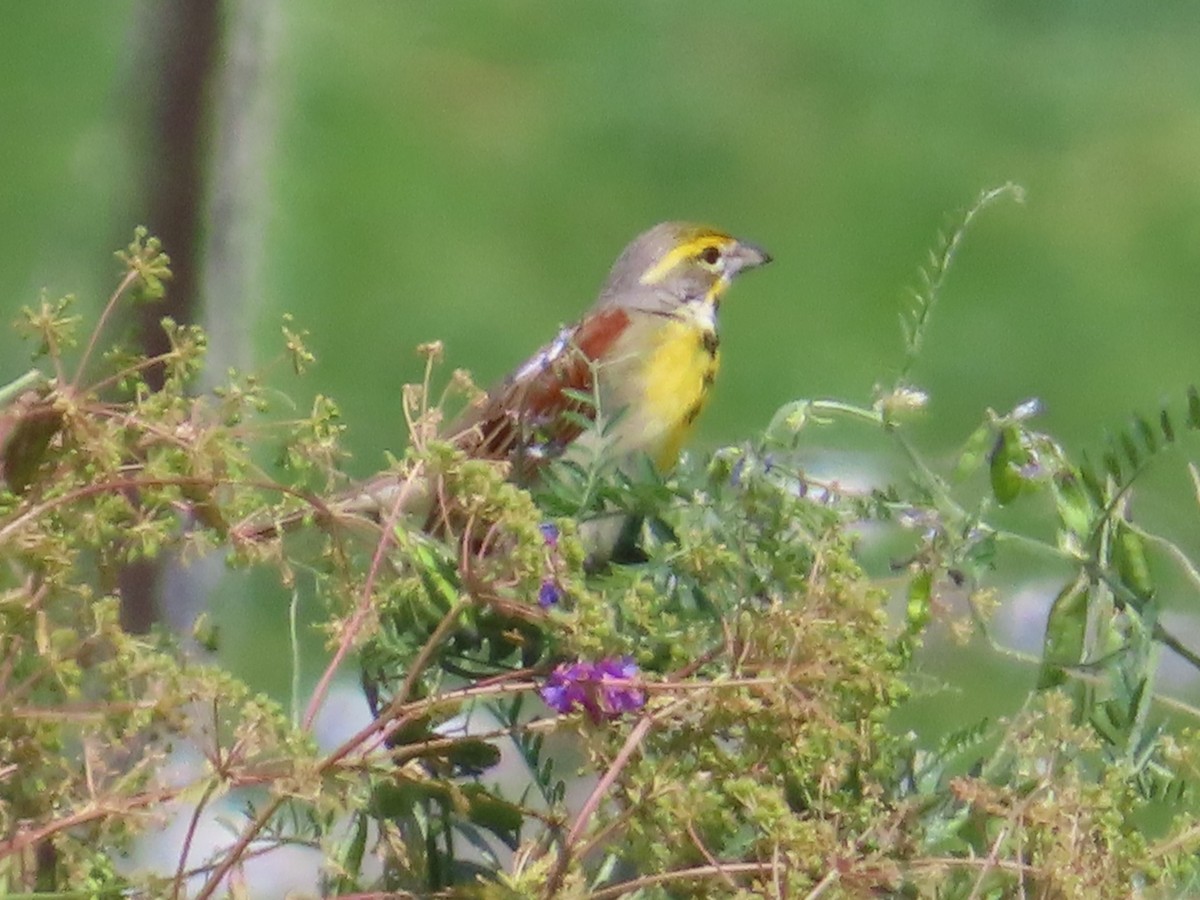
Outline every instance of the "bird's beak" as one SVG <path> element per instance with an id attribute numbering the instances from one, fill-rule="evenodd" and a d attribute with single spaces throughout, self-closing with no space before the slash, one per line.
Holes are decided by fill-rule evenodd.
<path id="1" fill-rule="evenodd" d="M 733 275 L 741 271 L 762 266 L 772 261 L 771 255 L 764 249 L 750 242 L 738 241 L 736 249 L 728 258 L 731 264 L 728 274 Z"/>

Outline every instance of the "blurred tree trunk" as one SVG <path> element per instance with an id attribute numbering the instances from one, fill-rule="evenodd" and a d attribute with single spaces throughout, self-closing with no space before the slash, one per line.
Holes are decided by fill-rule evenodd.
<path id="1" fill-rule="evenodd" d="M 152 2 L 145 4 L 142 20 L 147 24 L 144 45 L 152 62 L 140 76 L 150 83 L 148 141 L 143 157 L 146 163 L 145 198 L 146 224 L 170 256 L 173 275 L 166 300 L 140 307 L 140 347 L 146 355 L 156 356 L 170 349 L 159 322 L 166 315 L 182 323 L 197 321 L 197 292 L 207 136 L 206 96 L 219 55 L 221 5 L 218 0 L 177 0 L 167 3 Z M 163 566 L 161 559 L 126 565 L 119 577 L 123 626 L 133 632 L 143 632 L 161 616 L 156 599 Z M 162 387 L 163 370 L 154 368 L 147 375 L 152 387 Z"/>
<path id="2" fill-rule="evenodd" d="M 251 334 L 258 301 L 263 295 L 261 271 L 268 189 L 267 166 L 275 129 L 277 105 L 272 75 L 284 6 L 281 0 L 225 0 L 222 6 L 223 46 L 219 65 L 212 83 L 212 124 L 203 215 L 203 256 L 198 274 L 203 301 L 198 318 L 209 338 L 205 383 L 209 387 L 222 382 L 230 367 L 246 372 L 254 364 Z M 188 631 L 198 613 L 207 607 L 226 572 L 221 554 L 212 554 L 185 567 L 168 559 L 160 579 L 160 607 L 163 618 L 178 631 Z"/>
<path id="3" fill-rule="evenodd" d="M 261 264 L 267 157 L 273 132 L 275 106 L 270 75 L 282 11 L 280 0 L 179 0 L 170 4 L 148 3 L 151 37 L 162 81 L 153 104 L 152 142 L 147 155 L 153 168 L 149 189 L 147 225 L 171 257 L 174 276 L 167 303 L 144 307 L 141 328 L 144 352 L 151 354 L 165 351 L 159 320 L 165 315 L 202 325 L 209 338 L 205 384 L 217 384 L 230 367 L 245 370 L 253 363 L 249 333 L 256 299 L 261 295 Z M 186 631 L 223 573 L 221 557 L 214 555 L 185 568 L 169 557 L 127 568 L 120 582 L 124 625 L 138 631 L 162 619 L 177 631 Z"/>

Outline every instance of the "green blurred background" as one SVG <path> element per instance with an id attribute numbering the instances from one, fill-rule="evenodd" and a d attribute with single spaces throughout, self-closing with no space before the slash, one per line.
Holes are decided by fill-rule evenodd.
<path id="1" fill-rule="evenodd" d="M 777 263 L 739 285 L 723 310 L 725 367 L 698 441 L 701 449 L 749 437 L 787 400 L 825 396 L 867 403 L 873 385 L 890 380 L 902 355 L 898 313 L 936 236 L 982 189 L 1013 180 L 1027 189 L 1027 203 L 995 206 L 968 235 L 914 376 L 933 398 L 918 439 L 934 456 L 949 456 L 990 406 L 1003 411 L 1034 395 L 1046 402 L 1042 425 L 1073 448 L 1094 446 L 1133 409 L 1152 410 L 1196 380 L 1200 315 L 1200 7 L 1190 3 L 914 1 L 871 5 L 781 0 L 742 4 L 672 0 L 570 3 L 265 0 L 222 4 L 219 58 L 199 117 L 207 136 L 201 228 L 192 247 L 165 249 L 196 258 L 203 320 L 213 328 L 218 365 L 264 366 L 279 355 L 279 317 L 289 311 L 310 334 L 320 364 L 297 386 L 276 366 L 280 386 L 300 396 L 331 394 L 344 410 L 355 472 L 365 475 L 403 444 L 399 389 L 421 371 L 414 344 L 443 339 L 449 365 L 469 367 L 483 383 L 501 375 L 589 302 L 617 251 L 637 232 L 663 218 L 703 219 L 768 246 Z M 165 162 L 148 137 L 156 78 L 153 3 L 87 2 L 0 5 L 0 297 L 10 317 L 40 291 L 77 293 L 93 309 L 111 289 L 118 266 L 110 255 L 148 215 L 147 189 Z M 285 622 L 282 605 L 225 602 L 229 654 L 261 684 L 284 691 L 287 667 L 258 651 Z M 1200 549 L 1187 476 L 1176 459 L 1148 486 L 1162 518 L 1190 550 Z M 28 350 L 0 334 L 3 379 L 24 371 Z M 812 432 L 813 453 L 856 446 L 860 435 Z"/>

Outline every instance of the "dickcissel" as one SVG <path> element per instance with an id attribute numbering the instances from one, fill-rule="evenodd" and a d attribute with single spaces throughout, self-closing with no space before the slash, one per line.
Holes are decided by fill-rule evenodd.
<path id="1" fill-rule="evenodd" d="M 764 249 L 711 227 L 681 222 L 663 222 L 639 235 L 619 254 L 592 308 L 548 343 L 443 430 L 444 437 L 471 458 L 509 462 L 515 479 L 529 484 L 546 462 L 584 445 L 596 434 L 588 425 L 600 413 L 614 421 L 604 437 L 603 453 L 621 462 L 645 454 L 664 472 L 671 468 L 706 403 L 719 368 L 718 308 L 735 277 L 772 260 Z M 381 474 L 347 494 L 338 511 L 377 516 L 396 502 L 397 477 Z M 249 531 L 250 537 L 272 534 L 303 517 L 295 514 Z M 406 512 L 428 505 L 428 496 L 404 507 Z"/>

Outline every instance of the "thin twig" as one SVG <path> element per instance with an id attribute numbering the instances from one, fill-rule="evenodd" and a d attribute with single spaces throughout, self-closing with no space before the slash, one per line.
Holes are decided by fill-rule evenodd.
<path id="1" fill-rule="evenodd" d="M 12 837 L 0 844 L 0 859 L 19 853 L 60 832 L 76 828 L 94 821 L 143 807 L 162 804 L 174 799 L 184 792 L 184 788 L 163 788 L 123 800 L 119 805 L 107 806 L 92 806 L 46 824 L 34 830 L 20 830 Z"/>
<path id="2" fill-rule="evenodd" d="M 395 541 L 394 529 L 404 509 L 416 477 L 421 470 L 417 469 L 407 477 L 393 502 L 376 546 L 355 613 L 344 629 L 339 641 L 338 647 L 322 675 L 308 704 L 303 721 L 303 729 L 309 729 L 325 698 L 337 670 L 345 658 L 372 610 L 374 595 L 374 587 L 385 558 Z"/>
<path id="3" fill-rule="evenodd" d="M 806 896 L 804 900 L 817 900 L 830 887 L 840 879 L 840 872 L 835 868 L 831 868 Z"/>
<path id="4" fill-rule="evenodd" d="M 1000 849 L 1009 832 L 1009 824 L 1007 823 L 999 831 L 990 849 L 984 865 L 979 871 L 971 892 L 966 900 L 977 900 L 984 888 L 986 878 L 994 869 L 999 860 Z"/>
<path id="5" fill-rule="evenodd" d="M 704 857 L 719 873 L 727 885 L 734 891 L 738 890 L 738 885 L 726 871 L 721 862 L 715 858 L 697 834 L 691 821 L 688 821 L 686 828 L 688 834 L 691 838 L 694 845 Z"/>
<path id="6" fill-rule="evenodd" d="M 561 846 L 554 868 L 547 880 L 545 896 L 549 898 L 555 896 L 566 874 L 574 849 L 600 803 L 648 733 L 656 718 L 656 713 L 644 714 L 631 731 L 622 747 L 583 805 Z"/>
<path id="7" fill-rule="evenodd" d="M 589 900 L 607 900 L 632 894 L 642 888 L 677 881 L 705 879 L 719 875 L 762 874 L 769 874 L 773 866 L 764 863 L 753 862 L 749 863 L 723 863 L 719 868 L 712 866 L 702 866 L 653 874 L 612 885 L 589 894 Z"/>
<path id="8" fill-rule="evenodd" d="M 72 390 L 78 390 L 86 367 L 107 321 L 126 290 L 139 278 L 137 270 L 131 269 L 126 274 L 111 295 L 94 328 L 78 365 L 75 376 L 72 381 Z"/>
<path id="9" fill-rule="evenodd" d="M 626 766 L 641 743 L 647 735 L 657 716 L 652 713 L 643 716 L 631 731 L 624 744 L 603 776 L 593 789 L 580 811 L 567 835 L 566 841 L 568 848 L 579 840 L 582 834 L 606 793 Z"/>
<path id="10" fill-rule="evenodd" d="M 206 807 L 209 800 L 216 791 L 218 782 L 214 780 L 210 780 L 204 789 L 193 810 L 179 853 L 179 858 L 174 881 L 172 896 L 177 900 L 182 895 L 186 870 L 186 864 L 202 813 Z"/>
<path id="11" fill-rule="evenodd" d="M 106 481 L 98 481 L 30 506 L 9 520 L 0 530 L 0 544 L 9 539 L 30 521 L 42 519 L 47 512 L 98 494 L 131 492 L 148 488 L 212 486 L 215 482 L 213 477 L 182 477 L 116 478 Z M 320 504 L 318 500 L 304 493 L 276 485 L 270 485 L 278 490 Z M 262 486 L 252 482 L 231 481 L 222 482 L 230 486 L 252 487 Z"/>
<path id="12" fill-rule="evenodd" d="M 212 873 L 196 896 L 194 900 L 208 900 L 217 889 L 221 881 L 239 861 L 250 844 L 258 835 L 288 798 L 281 794 L 272 799 L 259 813 L 251 823 L 247 826 L 219 864 L 215 866 Z"/>

